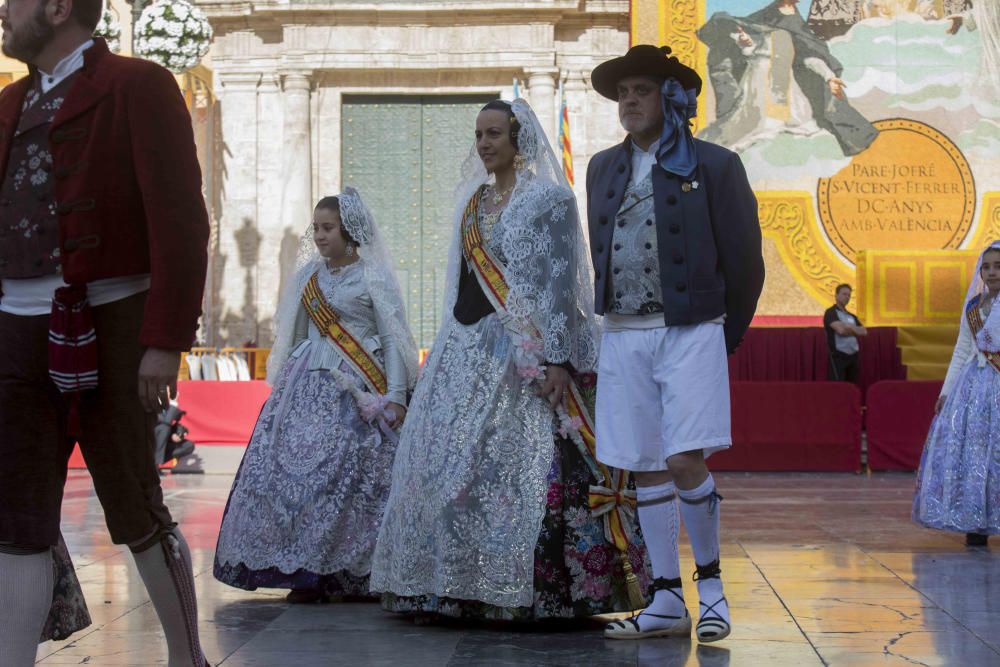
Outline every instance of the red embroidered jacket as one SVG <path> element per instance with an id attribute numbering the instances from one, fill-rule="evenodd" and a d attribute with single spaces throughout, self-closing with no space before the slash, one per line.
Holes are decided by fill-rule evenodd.
<path id="1" fill-rule="evenodd" d="M 49 137 L 53 159 L 53 191 L 59 217 L 59 244 L 64 281 L 75 284 L 107 278 L 149 273 L 152 279 L 139 341 L 145 346 L 177 350 L 188 349 L 194 340 L 206 276 L 209 225 L 190 117 L 176 82 L 167 70 L 148 61 L 111 54 L 102 38 L 84 53 L 84 62 L 51 126 Z M 32 75 L 5 87 L 0 94 L 0 174 L 5 178 L 11 143 Z"/>

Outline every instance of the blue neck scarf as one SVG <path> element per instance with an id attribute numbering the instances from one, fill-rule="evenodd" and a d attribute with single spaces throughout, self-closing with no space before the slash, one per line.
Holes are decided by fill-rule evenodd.
<path id="1" fill-rule="evenodd" d="M 675 78 L 667 78 L 661 86 L 661 95 L 664 123 L 660 139 L 660 145 L 656 152 L 657 162 L 664 170 L 686 179 L 693 175 L 698 163 L 696 147 L 690 128 L 688 120 L 697 115 L 697 95 L 694 89 L 685 90 Z"/>

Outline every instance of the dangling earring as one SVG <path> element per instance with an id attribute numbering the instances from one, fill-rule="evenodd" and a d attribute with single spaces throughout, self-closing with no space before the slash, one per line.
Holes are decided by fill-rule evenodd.
<path id="1" fill-rule="evenodd" d="M 525 157 L 521 153 L 516 153 L 513 160 L 513 165 L 516 171 L 520 171 L 524 169 L 527 161 Z"/>
<path id="2" fill-rule="evenodd" d="M 354 245 L 350 243 L 348 243 L 346 248 L 345 253 L 348 257 L 353 257 L 355 252 Z"/>

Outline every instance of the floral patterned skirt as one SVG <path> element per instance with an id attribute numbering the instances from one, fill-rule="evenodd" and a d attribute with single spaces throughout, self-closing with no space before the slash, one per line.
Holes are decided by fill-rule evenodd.
<path id="1" fill-rule="evenodd" d="M 53 598 L 40 641 L 64 640 L 74 633 L 91 625 L 91 620 L 84 596 L 69 553 L 61 534 L 58 544 L 51 549 L 54 574 Z"/>
<path id="2" fill-rule="evenodd" d="M 434 613 L 449 617 L 473 620 L 492 620 L 521 622 L 584 617 L 603 613 L 631 611 L 620 554 L 605 538 L 603 518 L 592 518 L 588 504 L 588 492 L 593 477 L 574 443 L 567 439 L 557 438 L 552 466 L 548 475 L 548 489 L 546 513 L 534 553 L 534 605 L 530 607 L 500 607 L 479 601 L 432 596 L 405 597 L 387 593 L 382 596 L 383 609 L 400 613 Z M 646 549 L 637 522 L 632 527 L 628 558 L 644 595 L 651 581 Z"/>

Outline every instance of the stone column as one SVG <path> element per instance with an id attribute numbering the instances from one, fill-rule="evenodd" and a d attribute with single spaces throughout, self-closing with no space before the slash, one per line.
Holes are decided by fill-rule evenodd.
<path id="1" fill-rule="evenodd" d="M 264 75 L 259 89 L 258 100 L 258 150 L 261 157 L 257 167 L 258 190 L 259 231 L 262 249 L 257 268 L 257 302 L 260 323 L 258 343 L 265 346 L 270 345 L 273 331 L 272 319 L 283 284 L 281 280 L 283 262 L 280 253 L 283 236 L 282 220 L 283 214 L 283 193 L 285 185 L 284 142 L 283 130 L 284 118 L 284 103 L 281 77 L 273 71 Z M 306 227 L 303 221 L 293 233 L 289 230 L 289 236 L 296 237 Z M 294 266 L 294 259 L 289 263 Z"/>
<path id="2" fill-rule="evenodd" d="M 319 99 L 317 129 L 317 163 L 314 167 L 315 176 L 314 180 L 318 185 L 317 197 L 334 194 L 342 190 L 341 176 L 342 168 L 342 137 L 341 133 L 342 115 L 342 94 L 339 89 L 330 85 L 325 85 L 316 92 Z"/>
<path id="3" fill-rule="evenodd" d="M 310 216 L 312 206 L 311 131 L 311 73 L 305 71 L 283 72 L 283 99 L 282 168 L 283 189 L 282 194 L 282 228 L 291 225 L 297 228 Z"/>
<path id="4" fill-rule="evenodd" d="M 525 69 L 528 76 L 529 94 L 530 103 L 549 140 L 550 144 L 555 145 L 558 135 L 555 122 L 556 96 L 556 77 L 558 70 L 554 68 Z"/>
<path id="5" fill-rule="evenodd" d="M 294 256 L 291 251 L 309 224 L 313 207 L 311 113 L 312 72 L 305 70 L 287 70 L 280 73 L 282 114 L 280 144 L 273 155 L 275 164 L 280 165 L 280 172 L 268 174 L 277 182 L 278 188 L 267 186 L 280 202 L 280 208 L 271 219 L 263 220 L 260 228 L 263 248 L 259 272 L 260 290 L 258 301 L 261 321 L 271 323 L 276 309 L 281 287 L 294 270 Z M 262 343 L 270 343 L 270 327 L 261 331 Z M 261 132 L 274 132 L 277 128 L 265 128 Z"/>
<path id="6" fill-rule="evenodd" d="M 213 284 L 219 293 L 211 300 L 215 310 L 212 318 L 219 330 L 207 333 L 206 339 L 224 343 L 238 344 L 256 338 L 256 305 L 253 290 L 255 279 L 253 268 L 255 250 L 253 240 L 258 218 L 257 201 L 257 89 L 262 75 L 258 72 L 223 72 L 218 73 L 218 103 L 220 108 L 222 141 L 225 148 L 221 153 L 222 169 L 222 204 L 217 258 L 214 263 L 217 272 Z"/>

